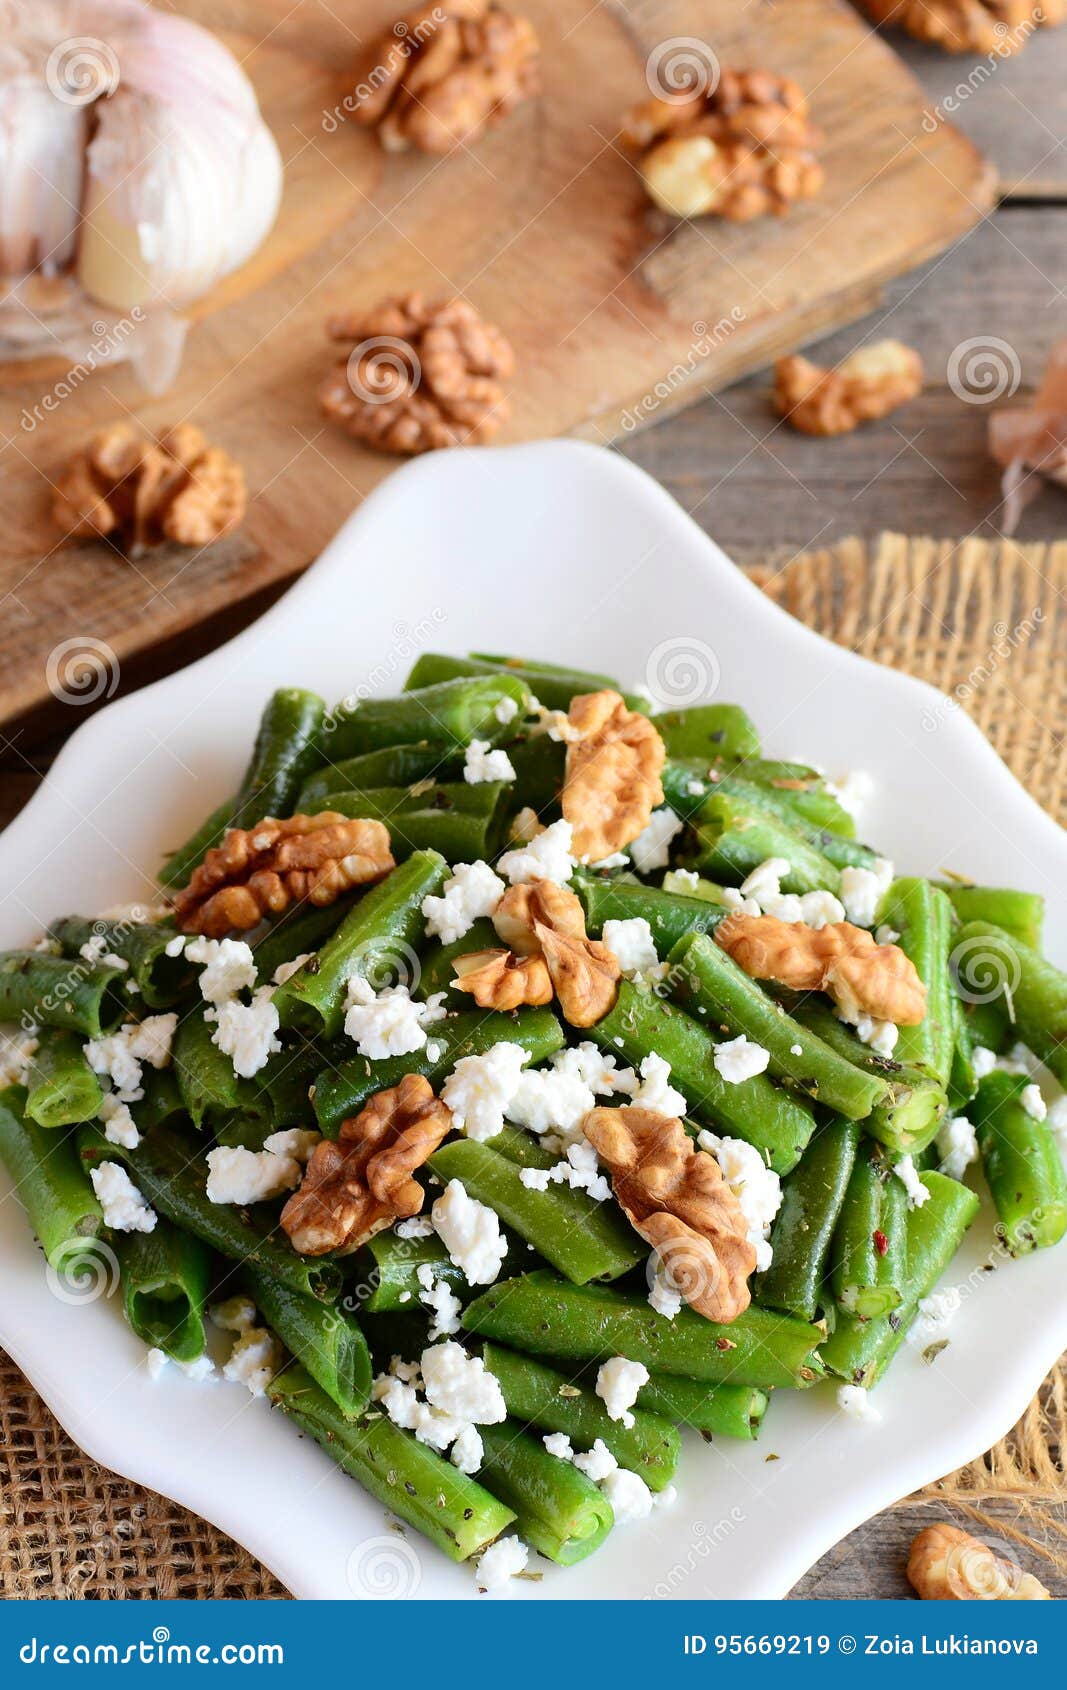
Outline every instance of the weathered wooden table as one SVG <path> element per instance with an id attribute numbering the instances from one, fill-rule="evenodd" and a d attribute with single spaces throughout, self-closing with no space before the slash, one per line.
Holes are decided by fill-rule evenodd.
<path id="1" fill-rule="evenodd" d="M 998 477 L 985 452 L 986 406 L 961 402 L 950 389 L 947 371 L 953 351 L 964 341 L 1002 342 L 999 358 L 1018 363 L 1021 397 L 1038 382 L 1049 344 L 1067 329 L 1067 29 L 1040 33 L 1019 58 L 1007 61 L 953 59 L 894 39 L 926 88 L 931 103 L 964 130 L 997 166 L 1004 186 L 1000 207 L 944 257 L 893 285 L 878 312 L 812 349 L 819 361 L 833 361 L 874 332 L 901 338 L 922 352 L 928 373 L 924 394 L 896 416 L 835 441 L 811 440 L 779 425 L 768 403 L 768 377 L 756 376 L 622 443 L 620 450 L 659 479 L 710 534 L 742 564 L 808 549 L 850 534 L 874 535 L 884 528 L 946 536 L 993 533 L 987 519 L 998 503 Z M 902 1569 L 909 1537 L 930 1517 L 929 1507 L 900 1506 L 867 1523 L 822 1560 L 794 1593 L 818 1598 L 908 1595 Z M 16 814 L 37 786 L 60 742 L 48 723 L 30 723 L 0 737 L 0 826 Z M 1059 538 L 1067 529 L 1067 494 L 1048 490 L 1026 511 L 1020 538 Z M 143 684 L 197 655 L 203 643 L 193 636 L 123 670 L 123 691 Z M 212 624 L 211 641 L 217 644 L 264 606 L 253 604 L 235 621 Z M 1006 1500 L 995 1511 L 1010 1523 L 1018 1510 Z M 1067 1596 L 1067 1583 L 1051 1580 L 1056 1595 Z"/>

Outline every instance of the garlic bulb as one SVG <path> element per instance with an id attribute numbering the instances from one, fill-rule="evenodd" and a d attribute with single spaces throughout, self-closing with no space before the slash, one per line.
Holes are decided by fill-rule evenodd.
<path id="1" fill-rule="evenodd" d="M 247 260 L 262 242 L 278 213 L 283 169 L 275 142 L 261 117 L 252 85 L 228 49 L 207 30 L 183 17 L 155 11 L 142 0 L 0 0 L 0 272 L 13 279 L 32 271 L 73 274 L 91 300 L 119 311 L 186 306 Z"/>

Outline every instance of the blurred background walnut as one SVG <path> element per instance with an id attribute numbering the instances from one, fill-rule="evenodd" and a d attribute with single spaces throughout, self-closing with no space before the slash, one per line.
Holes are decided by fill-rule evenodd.
<path id="1" fill-rule="evenodd" d="M 881 418 L 922 392 L 923 366 L 918 353 L 897 340 L 886 339 L 854 351 L 835 368 L 822 367 L 799 355 L 779 360 L 775 368 L 774 403 L 779 413 L 798 431 L 825 436 L 849 432 L 863 422 Z"/>
<path id="2" fill-rule="evenodd" d="M 166 540 L 185 546 L 202 547 L 238 527 L 247 509 L 247 490 L 242 467 L 223 449 L 209 446 L 200 430 L 185 423 L 161 435 L 157 442 L 146 441 L 129 425 L 120 421 L 98 432 L 57 482 L 52 515 L 69 539 L 108 538 L 118 541 L 131 556 Z"/>
<path id="3" fill-rule="evenodd" d="M 815 155 L 820 132 L 810 123 L 806 99 L 796 82 L 767 71 L 722 71 L 716 86 L 695 92 L 689 100 L 651 99 L 634 108 L 623 127 L 622 143 L 636 156 L 649 196 L 664 210 L 681 218 L 712 214 L 744 222 L 769 213 L 783 215 L 795 201 L 812 198 L 819 193 L 825 176 Z"/>
<path id="4" fill-rule="evenodd" d="M 369 45 L 355 69 L 354 112 L 357 123 L 376 127 L 381 145 L 389 151 L 414 149 L 442 155 L 474 139 L 538 89 L 539 43 L 531 22 L 483 0 L 446 0 L 446 4 L 428 4 L 402 18 Z"/>
<path id="5" fill-rule="evenodd" d="M 490 438 L 511 412 L 503 381 L 514 373 L 514 355 L 506 338 L 462 299 L 427 304 L 418 293 L 384 301 L 365 315 L 349 314 L 332 319 L 327 326 L 331 339 L 351 346 L 347 356 L 320 385 L 319 396 L 322 412 L 354 437 L 382 451 L 409 454 L 465 443 L 481 443 Z"/>
<path id="6" fill-rule="evenodd" d="M 999 55 L 1008 55 L 1021 49 L 1040 25 L 1059 25 L 1067 15 L 1067 0 L 859 0 L 860 7 L 875 23 L 899 25 L 917 39 L 937 45 L 950 52 L 995 52 Z"/>

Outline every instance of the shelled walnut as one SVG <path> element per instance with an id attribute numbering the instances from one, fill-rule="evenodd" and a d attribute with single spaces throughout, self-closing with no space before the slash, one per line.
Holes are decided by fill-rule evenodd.
<path id="1" fill-rule="evenodd" d="M 816 197 L 825 177 L 816 155 L 820 134 L 809 118 L 807 101 L 796 82 L 767 71 L 723 71 L 715 86 L 695 91 L 690 99 L 651 99 L 634 108 L 623 127 L 622 144 L 635 156 L 650 197 L 664 211 L 683 218 L 714 214 L 733 221 L 746 221 L 771 213 L 782 216 L 794 202 Z"/>
<path id="2" fill-rule="evenodd" d="M 349 345 L 346 355 L 319 387 L 319 401 L 324 414 L 358 440 L 381 451 L 409 454 L 465 443 L 481 443 L 490 438 L 511 413 L 504 382 L 515 372 L 513 349 L 501 332 L 461 299 L 426 303 L 419 293 L 384 300 L 368 312 L 343 314 L 328 321 L 327 331 L 332 341 Z"/>
<path id="3" fill-rule="evenodd" d="M 565 1019 L 572 1027 L 594 1026 L 615 1004 L 621 971 L 617 958 L 601 941 L 587 938 L 583 903 L 570 888 L 539 880 L 531 885 L 514 885 L 503 896 L 492 917 L 496 931 L 515 954 L 529 959 L 542 958 Z"/>
<path id="4" fill-rule="evenodd" d="M 246 513 L 247 495 L 244 473 L 234 458 L 223 449 L 209 446 L 199 428 L 182 423 L 149 442 L 127 423 L 117 422 L 98 432 L 57 481 L 52 517 L 71 539 L 105 538 L 117 540 L 132 557 L 165 541 L 200 548 L 237 528 Z"/>
<path id="5" fill-rule="evenodd" d="M 907 1563 L 907 1576 L 920 1598 L 926 1600 L 1050 1600 L 1050 1591 L 1034 1576 L 996 1555 L 990 1547 L 972 1534 L 946 1523 L 937 1523 L 921 1530 L 912 1542 Z"/>
<path id="6" fill-rule="evenodd" d="M 568 733 L 562 804 L 563 817 L 571 823 L 574 855 L 597 862 L 623 849 L 643 832 L 655 807 L 663 802 L 661 775 L 666 756 L 663 739 L 648 717 L 628 709 L 621 695 L 610 689 L 578 695 L 571 700 L 567 721 Z"/>
<path id="7" fill-rule="evenodd" d="M 825 437 L 850 432 L 862 423 L 881 418 L 922 392 L 923 364 L 917 352 L 897 340 L 885 339 L 854 351 L 836 367 L 823 367 L 797 354 L 780 360 L 775 367 L 774 403 L 780 415 L 798 431 Z"/>
<path id="8" fill-rule="evenodd" d="M 1067 0 L 859 0 L 860 7 L 875 24 L 899 25 L 914 37 L 954 53 L 977 52 L 1007 56 L 1021 49 L 1039 26 L 1060 24 L 1067 15 Z"/>
<path id="9" fill-rule="evenodd" d="M 415 148 L 431 154 L 444 154 L 471 141 L 538 90 L 539 43 L 531 22 L 485 0 L 443 0 L 443 4 L 427 4 L 403 17 L 368 45 L 354 71 L 355 89 L 349 101 L 357 123 L 376 127 L 381 146 L 390 152 Z"/>
<path id="10" fill-rule="evenodd" d="M 926 1014 L 926 988 L 909 956 L 896 944 L 878 944 L 870 932 L 847 922 L 830 923 L 818 929 L 799 922 L 786 922 L 772 916 L 732 912 L 714 931 L 715 942 L 753 979 L 773 981 L 798 991 L 823 991 L 831 995 L 850 1021 L 863 1014 L 899 1025 L 918 1025 Z"/>

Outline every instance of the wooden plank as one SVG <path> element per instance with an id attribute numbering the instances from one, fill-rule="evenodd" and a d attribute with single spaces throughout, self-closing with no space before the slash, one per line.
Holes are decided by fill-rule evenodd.
<path id="1" fill-rule="evenodd" d="M 343 75 L 362 37 L 395 15 L 399 0 L 342 0 L 313 14 L 282 0 L 185 0 L 180 8 L 219 27 L 242 55 L 288 161 L 288 187 L 280 225 L 260 255 L 201 309 L 178 382 L 164 400 L 146 401 L 121 367 L 78 380 L 54 410 L 39 410 L 62 370 L 42 364 L 0 370 L 0 417 L 7 518 L 0 544 L 0 589 L 6 612 L 0 643 L 0 720 L 46 701 L 47 656 L 59 640 L 85 634 L 107 642 L 122 663 L 302 569 L 391 464 L 323 426 L 314 391 L 329 362 L 322 325 L 329 312 L 408 287 L 464 292 L 514 340 L 519 363 L 507 440 L 573 432 L 606 438 L 636 416 L 645 422 L 753 368 L 799 335 L 820 332 L 869 308 L 884 283 L 971 226 L 991 197 L 992 181 L 973 148 L 946 126 L 923 132 L 921 92 L 888 47 L 867 32 L 844 0 L 791 0 L 789 7 L 737 6 L 734 0 L 641 0 L 640 4 L 589 7 L 584 0 L 527 0 L 544 45 L 544 94 L 476 146 L 446 161 L 384 155 L 368 133 L 328 117 L 346 90 Z M 621 113 L 645 92 L 645 57 L 666 38 L 708 34 L 727 61 L 791 70 L 808 90 L 826 138 L 827 189 L 820 201 L 758 224 L 663 227 L 614 142 Z M 246 463 L 254 500 L 239 540 L 203 554 L 167 553 L 130 565 L 97 546 L 57 551 L 47 512 L 55 476 L 93 427 L 129 413 L 153 430 L 190 416 Z M 677 371 L 662 402 L 647 403 L 665 371 Z"/>
<path id="2" fill-rule="evenodd" d="M 776 418 L 769 400 L 770 376 L 762 373 L 625 443 L 625 454 L 655 475 L 726 549 L 745 558 L 782 546 L 801 551 L 853 533 L 872 535 L 885 528 L 944 536 L 995 533 L 1000 477 L 985 450 L 989 406 L 962 402 L 948 386 L 950 354 L 963 340 L 997 338 L 1008 350 L 992 353 L 1005 370 L 1020 370 L 1019 402 L 1038 380 L 1051 342 L 1063 329 L 1058 282 L 1067 230 L 1067 210 L 1004 209 L 919 274 L 890 285 L 883 306 L 856 325 L 806 348 L 820 362 L 835 362 L 862 341 L 893 334 L 919 349 L 925 361 L 928 382 L 922 396 L 890 417 L 833 440 L 801 436 Z M 1067 522 L 1067 502 L 1062 491 L 1049 488 L 1025 511 L 1020 539 L 1058 538 Z"/>

